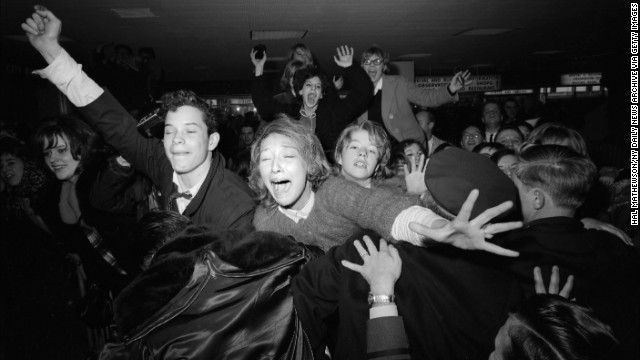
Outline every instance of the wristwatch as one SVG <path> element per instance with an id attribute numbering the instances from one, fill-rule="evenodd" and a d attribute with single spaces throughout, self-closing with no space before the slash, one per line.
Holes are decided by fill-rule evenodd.
<path id="1" fill-rule="evenodd" d="M 375 294 L 369 293 L 368 298 L 368 302 L 370 306 L 374 304 L 389 304 L 394 303 L 395 299 L 395 295 L 385 295 Z"/>

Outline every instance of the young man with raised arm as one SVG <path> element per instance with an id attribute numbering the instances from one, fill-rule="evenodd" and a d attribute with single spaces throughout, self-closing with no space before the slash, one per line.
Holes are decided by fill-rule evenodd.
<path id="1" fill-rule="evenodd" d="M 162 195 L 162 208 L 177 211 L 189 217 L 195 224 L 205 224 L 214 229 L 238 228 L 251 226 L 254 208 L 250 190 L 240 178 L 225 169 L 225 161 L 216 149 L 220 139 L 212 109 L 206 102 L 190 91 L 181 90 L 163 95 L 161 114 L 164 118 L 165 130 L 162 142 L 144 137 L 137 132 L 135 121 L 107 90 L 100 87 L 82 71 L 81 65 L 77 64 L 59 44 L 61 22 L 53 13 L 42 6 L 36 4 L 34 13 L 21 25 L 31 43 L 50 66 L 34 72 L 55 84 L 81 112 L 85 119 L 112 146 L 138 170 L 150 177 Z"/>

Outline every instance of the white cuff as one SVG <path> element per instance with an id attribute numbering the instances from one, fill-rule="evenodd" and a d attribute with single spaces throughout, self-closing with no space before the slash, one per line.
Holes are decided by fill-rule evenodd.
<path id="1" fill-rule="evenodd" d="M 82 71 L 82 66 L 76 63 L 74 59 L 63 49 L 60 55 L 57 56 L 54 61 L 45 68 L 40 70 L 35 70 L 33 73 L 51 81 L 76 107 L 82 107 L 88 105 L 99 97 L 105 91 Z"/>
<path id="2" fill-rule="evenodd" d="M 419 206 L 413 206 L 402 211 L 396 218 L 392 227 L 391 234 L 394 239 L 401 241 L 406 241 L 418 246 L 422 246 L 423 236 L 413 231 L 409 227 L 410 222 L 417 222 L 427 227 L 431 228 L 434 222 L 438 220 L 447 220 L 435 214 L 431 209 Z"/>
<path id="3" fill-rule="evenodd" d="M 394 304 L 389 304 L 385 305 L 382 305 L 370 308 L 370 318 L 368 319 L 372 319 L 381 317 L 398 316 L 397 306 Z"/>

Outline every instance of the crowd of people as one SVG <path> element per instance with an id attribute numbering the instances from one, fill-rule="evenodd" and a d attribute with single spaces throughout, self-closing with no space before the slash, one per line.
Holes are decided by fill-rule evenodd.
<path id="1" fill-rule="evenodd" d="M 282 93 L 272 93 L 263 69 L 269 54 L 253 49 L 249 57 L 255 68 L 251 93 L 256 110 L 225 131 L 219 113 L 191 90 L 165 92 L 157 116 L 163 121 L 162 140 L 140 133 L 134 115 L 99 80 L 90 78 L 59 43 L 62 22 L 48 9 L 38 6 L 22 26 L 30 42 L 49 65 L 35 73 L 55 84 L 76 108 L 77 115 L 60 117 L 42 124 L 31 139 L 0 137 L 3 238 L 39 237 L 48 239 L 80 269 L 81 283 L 105 289 L 115 299 L 107 345 L 95 349 L 101 359 L 282 359 L 636 359 L 640 354 L 640 286 L 639 236 L 623 209 L 628 181 L 624 170 L 596 167 L 581 133 L 559 122 L 522 118 L 517 100 L 483 102 L 479 121 L 466 122 L 458 136 L 436 136 L 436 106 L 459 101 L 459 92 L 471 83 L 468 70 L 456 73 L 449 84 L 437 89 L 422 89 L 403 77 L 388 74 L 390 55 L 376 46 L 364 51 L 358 64 L 353 47 L 338 46 L 334 61 L 343 72 L 331 81 L 307 46 L 294 44 L 280 82 Z"/>

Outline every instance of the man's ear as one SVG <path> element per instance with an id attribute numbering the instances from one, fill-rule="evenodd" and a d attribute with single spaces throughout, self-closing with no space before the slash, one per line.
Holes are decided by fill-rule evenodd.
<path id="1" fill-rule="evenodd" d="M 547 199 L 546 198 L 546 193 L 542 190 L 538 188 L 535 188 L 531 190 L 532 202 L 533 205 L 535 210 L 539 210 L 543 208 Z"/>
<path id="2" fill-rule="evenodd" d="M 209 135 L 208 147 L 208 150 L 211 151 L 215 150 L 219 144 L 220 138 L 220 136 L 218 132 L 215 132 Z"/>

